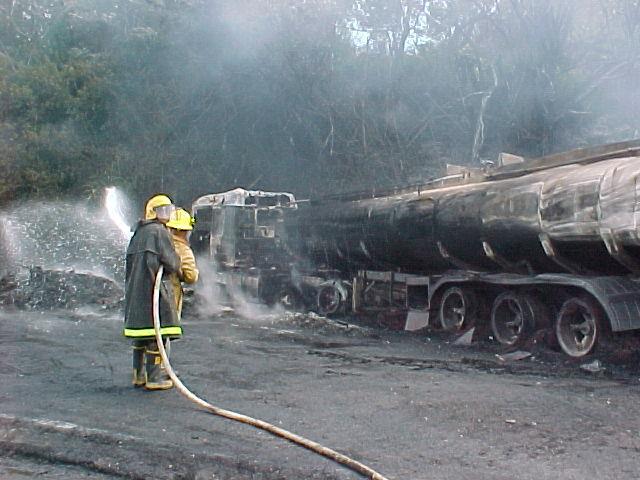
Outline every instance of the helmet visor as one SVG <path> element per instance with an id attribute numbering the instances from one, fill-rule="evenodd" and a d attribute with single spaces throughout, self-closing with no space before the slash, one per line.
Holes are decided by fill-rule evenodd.
<path id="1" fill-rule="evenodd" d="M 159 221 L 168 221 L 170 218 L 175 209 L 175 205 L 164 205 L 154 208 L 154 210 Z"/>

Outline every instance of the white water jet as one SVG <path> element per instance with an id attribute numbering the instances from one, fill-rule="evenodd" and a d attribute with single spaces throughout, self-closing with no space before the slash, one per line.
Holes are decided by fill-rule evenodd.
<path id="1" fill-rule="evenodd" d="M 123 196 L 115 186 L 105 188 L 106 193 L 104 203 L 106 209 L 109 217 L 115 225 L 121 232 L 126 239 L 130 238 L 132 234 L 131 227 L 126 223 L 124 210 L 125 210 L 126 201 Z"/>

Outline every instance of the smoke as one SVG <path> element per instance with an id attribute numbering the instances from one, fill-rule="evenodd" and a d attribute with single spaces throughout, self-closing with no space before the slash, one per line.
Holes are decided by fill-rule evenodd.
<path id="1" fill-rule="evenodd" d="M 228 313 L 233 313 L 248 321 L 261 323 L 266 322 L 272 322 L 276 319 L 281 318 L 284 313 L 284 308 L 279 304 L 269 306 L 248 295 L 232 281 L 229 273 L 219 271 L 215 263 L 207 258 L 199 257 L 198 262 L 199 276 L 195 291 L 196 301 L 196 311 L 199 317 L 210 317 Z"/>
<path id="2" fill-rule="evenodd" d="M 232 48 L 228 49 L 232 54 L 228 59 L 234 62 L 245 62 L 254 58 L 257 52 L 263 52 L 265 45 L 269 44 L 277 33 L 276 28 L 270 20 L 272 18 L 260 9 L 241 1 L 224 2 L 220 10 L 218 19 L 225 31 Z"/>
<path id="3" fill-rule="evenodd" d="M 285 311 L 282 305 L 278 303 L 271 306 L 259 302 L 259 300 L 251 298 L 247 295 L 239 288 L 231 284 L 228 289 L 236 312 L 240 316 L 245 319 L 253 321 L 264 322 L 268 321 L 272 322 L 276 319 L 281 318 Z"/>
<path id="4" fill-rule="evenodd" d="M 221 280 L 213 264 L 207 261 L 203 258 L 197 258 L 197 265 L 199 272 L 198 281 L 195 287 L 196 309 L 198 316 L 205 317 L 216 316 L 228 311 L 232 311 L 233 309 L 226 298 Z"/>

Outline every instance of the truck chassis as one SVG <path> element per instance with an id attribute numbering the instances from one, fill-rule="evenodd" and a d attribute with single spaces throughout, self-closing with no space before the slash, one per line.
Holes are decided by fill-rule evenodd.
<path id="1" fill-rule="evenodd" d="M 523 343 L 538 329 L 552 329 L 562 350 L 571 357 L 580 357 L 590 353 L 603 333 L 628 331 L 640 328 L 640 280 L 629 276 L 599 276 L 595 277 L 564 274 L 523 275 L 502 273 L 494 274 L 461 270 L 452 270 L 441 275 L 424 276 L 384 271 L 361 270 L 352 280 L 351 306 L 354 313 L 373 313 L 390 309 L 406 312 L 405 329 L 413 331 L 428 327 L 451 331 L 461 331 L 483 322 L 488 326 L 497 341 L 508 346 L 516 346 Z"/>

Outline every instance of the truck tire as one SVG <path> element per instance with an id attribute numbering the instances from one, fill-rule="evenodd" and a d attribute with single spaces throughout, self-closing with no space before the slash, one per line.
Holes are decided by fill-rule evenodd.
<path id="1" fill-rule="evenodd" d="M 327 316 L 337 315 L 340 313 L 344 303 L 344 300 L 338 288 L 332 285 L 325 285 L 320 287 L 319 287 L 316 298 L 317 302 L 317 310 L 320 315 Z"/>
<path id="2" fill-rule="evenodd" d="M 532 334 L 537 324 L 542 324 L 545 320 L 545 315 L 543 307 L 538 300 L 531 296 L 512 291 L 506 291 L 497 296 L 493 303 L 491 311 L 491 330 L 496 341 L 505 346 L 519 346 Z"/>
<path id="3" fill-rule="evenodd" d="M 557 315 L 555 329 L 557 340 L 562 350 L 571 357 L 578 358 L 587 355 L 593 350 L 597 343 L 602 332 L 603 321 L 603 315 L 600 306 L 593 300 L 587 297 L 578 296 L 567 299 L 562 305 Z"/>
<path id="4" fill-rule="evenodd" d="M 452 332 L 456 332 L 474 325 L 478 303 L 476 295 L 472 290 L 455 286 L 451 286 L 443 292 L 438 310 L 438 321 L 443 331 Z"/>

